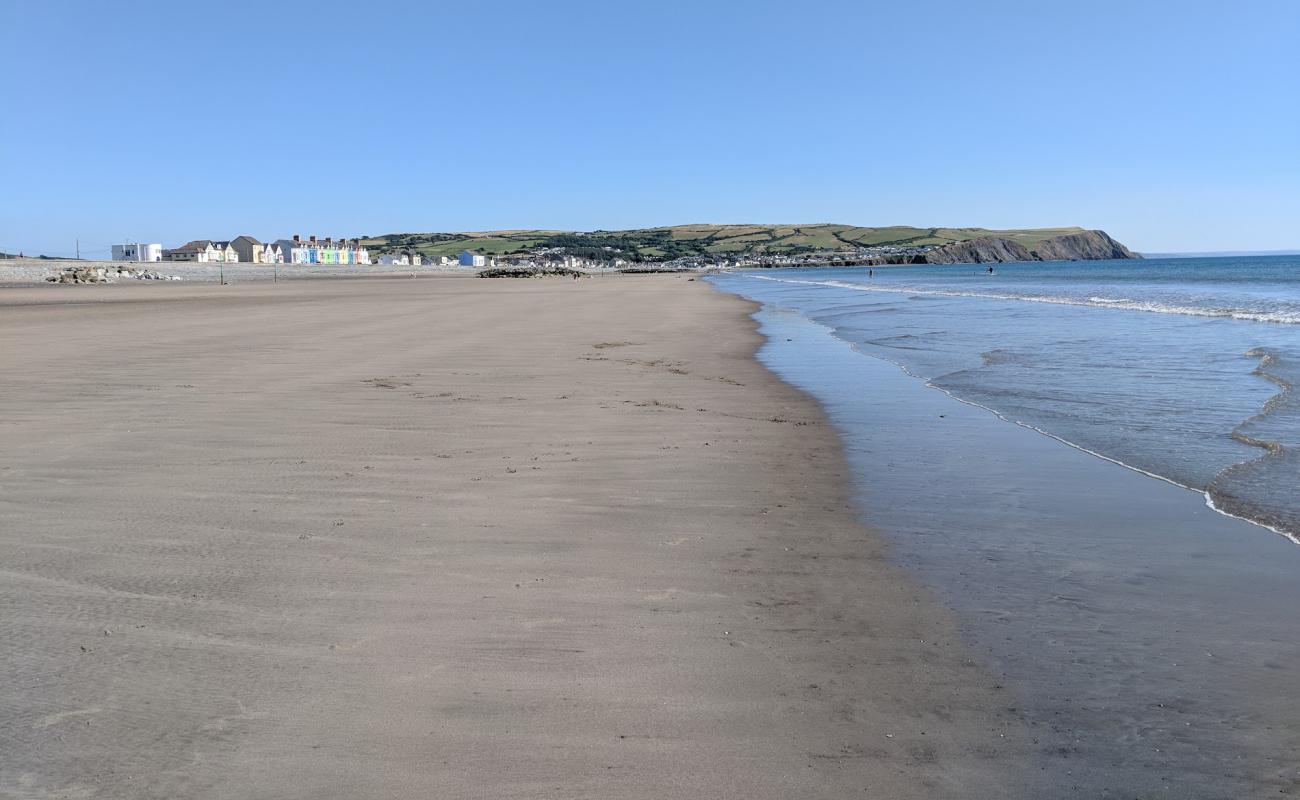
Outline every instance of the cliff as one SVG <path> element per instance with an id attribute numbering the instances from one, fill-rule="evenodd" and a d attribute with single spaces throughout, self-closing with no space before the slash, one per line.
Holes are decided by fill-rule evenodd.
<path id="1" fill-rule="evenodd" d="M 1036 260 L 1033 254 L 1022 245 L 1008 239 L 999 237 L 985 237 L 938 247 L 915 257 L 914 263 L 946 264 L 957 263 L 998 263 Z"/>
<path id="2" fill-rule="evenodd" d="M 941 246 L 915 256 L 886 259 L 880 263 L 917 263 L 940 264 L 969 263 L 996 263 L 1034 261 L 1136 259 L 1142 258 L 1101 230 L 1092 230 L 1046 238 L 1029 247 L 1003 237 L 983 237 Z"/>
<path id="3" fill-rule="evenodd" d="M 1101 230 L 1093 230 L 1077 234 L 1065 235 L 1047 239 L 1036 245 L 1032 251 L 1037 260 L 1096 260 L 1119 259 L 1135 259 L 1142 258 Z"/>

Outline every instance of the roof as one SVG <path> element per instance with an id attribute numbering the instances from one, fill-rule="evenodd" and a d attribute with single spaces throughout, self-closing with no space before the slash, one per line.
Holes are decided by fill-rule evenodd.
<path id="1" fill-rule="evenodd" d="M 194 240 L 185 244 L 178 248 L 173 249 L 171 252 L 196 252 L 205 249 L 213 243 L 209 240 Z"/>
<path id="2" fill-rule="evenodd" d="M 237 237 L 232 241 L 245 241 L 253 245 L 257 246 L 261 246 L 263 243 L 258 240 L 254 237 L 246 235 L 242 235 Z"/>

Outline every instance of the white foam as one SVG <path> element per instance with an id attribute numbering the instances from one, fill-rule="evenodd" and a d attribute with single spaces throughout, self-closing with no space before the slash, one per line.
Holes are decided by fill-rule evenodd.
<path id="1" fill-rule="evenodd" d="M 1021 301 L 1063 305 L 1127 310 L 1144 312 L 1233 319 L 1280 324 L 1300 324 L 1300 313 L 1274 312 L 1246 308 L 1189 306 L 1120 298 L 1090 297 L 1085 299 L 1047 295 L 1022 295 L 988 292 L 928 289 L 919 287 L 867 285 L 835 280 L 818 281 L 781 278 L 758 275 L 746 275 L 752 278 L 783 283 L 832 287 L 866 292 Z"/>
<path id="2" fill-rule="evenodd" d="M 1001 420 L 1029 430 L 1079 451 L 1137 473 L 1201 495 L 1206 506 L 1213 511 L 1229 518 L 1240 520 L 1270 531 L 1283 537 L 1295 544 L 1300 546 L 1300 536 L 1266 523 L 1229 512 L 1217 506 L 1208 491 L 1191 486 L 1093 450 L 1028 423 L 1017 420 L 1007 416 L 992 407 L 963 398 L 912 371 L 903 363 L 880 355 L 864 351 L 855 343 L 837 336 L 832 328 L 805 315 L 799 314 L 808 322 L 823 329 L 832 339 L 842 342 L 855 352 L 863 356 L 891 363 L 907 376 L 919 380 L 928 388 L 936 390 L 965 405 L 983 410 Z M 762 278 L 768 280 L 782 280 L 771 278 Z M 801 281 L 782 281 L 808 283 Z"/>

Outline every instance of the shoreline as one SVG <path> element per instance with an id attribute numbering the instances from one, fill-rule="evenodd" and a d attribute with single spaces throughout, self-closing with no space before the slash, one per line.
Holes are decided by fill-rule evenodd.
<path id="1" fill-rule="evenodd" d="M 882 360 L 893 365 L 909 377 L 922 381 L 927 388 L 937 390 L 956 401 L 986 411 L 1000 420 L 1029 430 L 1096 458 L 1199 495 L 1207 508 L 1225 517 L 1246 522 L 1275 534 L 1300 546 L 1300 531 L 1286 529 L 1277 523 L 1221 507 L 1211 490 L 1130 463 L 1118 457 L 1105 454 L 1028 422 L 1008 416 L 993 407 L 964 397 L 940 386 L 909 368 L 904 362 L 883 354 L 865 352 L 856 343 L 851 343 L 853 349 L 865 357 Z M 1126 311 L 1135 312 L 1230 318 L 1235 320 L 1276 324 L 1290 324 L 1257 315 L 1205 314 L 1164 309 L 1130 308 L 1108 304 L 1088 303 L 1021 295 L 1003 295 L 890 287 L 872 287 L 832 281 L 827 282 L 749 275 L 756 280 L 803 285 L 824 285 L 868 294 L 877 293 L 1007 300 L 1086 308 L 1122 308 Z M 1245 425 L 1263 418 L 1268 409 L 1290 390 L 1291 384 L 1264 371 L 1263 361 L 1252 373 L 1278 387 L 1279 392 L 1265 401 L 1262 408 L 1238 424 Z M 1233 438 L 1264 452 L 1223 468 L 1241 467 L 1265 457 L 1275 443 L 1240 436 L 1234 431 Z M 1268 352 L 1252 350 L 1242 353 L 1243 357 L 1268 360 Z"/>
<path id="2" fill-rule="evenodd" d="M 930 380 L 912 371 L 903 363 L 878 355 L 863 352 L 855 343 L 847 342 L 851 349 L 863 357 L 876 359 L 892 365 L 906 376 L 923 384 L 925 388 L 936 391 L 957 402 L 984 411 L 1001 421 L 1025 429 L 1077 451 L 1151 479 L 1165 483 L 1200 496 L 1205 506 L 1223 517 L 1247 523 L 1270 532 L 1300 546 L 1300 536 L 1264 522 L 1227 511 L 1216 504 L 1208 490 L 1196 488 L 1169 477 L 1152 472 L 1091 449 L 1031 424 L 1008 416 L 994 408 L 962 397 L 947 389 L 936 385 Z M 826 328 L 828 335 L 834 336 L 832 331 L 821 323 L 810 321 L 815 325 Z"/>
<path id="3" fill-rule="evenodd" d="M 842 442 L 817 401 L 764 367 L 756 357 L 764 342 L 750 302 L 671 274 L 607 282 L 366 281 L 231 285 L 218 294 L 173 283 L 30 303 L 34 290 L 0 291 L 0 335 L 8 374 L 21 375 L 4 397 L 22 423 L 0 468 L 7 495 L 0 553 L 12 567 L 0 584 L 13 609 L 0 632 L 23 645 L 5 658 L 16 687 L 0 694 L 0 707 L 20 732 L 0 755 L 30 782 L 7 790 L 138 793 L 143 780 L 158 797 L 320 796 L 321 792 L 395 796 L 716 797 L 1017 795 L 1032 747 L 1010 697 L 960 642 L 952 615 L 887 557 L 883 536 L 862 526 Z"/>
<path id="4" fill-rule="evenodd" d="M 778 304 L 767 304 L 759 315 L 770 343 L 759 355 L 769 367 L 819 400 L 844 438 L 867 522 L 889 533 L 891 559 L 937 594 L 958 617 L 963 640 L 1002 675 L 1035 739 L 1030 796 L 1048 796 L 1067 787 L 1090 796 L 1113 792 L 1207 798 L 1259 796 L 1299 786 L 1293 755 L 1300 737 L 1290 680 L 1297 657 L 1293 609 L 1300 596 L 1292 578 L 1300 557 L 1291 542 L 1251 522 L 1221 514 L 1190 498 L 1185 488 L 1071 446 L 930 386 L 887 358 L 867 354 L 823 325 Z"/>

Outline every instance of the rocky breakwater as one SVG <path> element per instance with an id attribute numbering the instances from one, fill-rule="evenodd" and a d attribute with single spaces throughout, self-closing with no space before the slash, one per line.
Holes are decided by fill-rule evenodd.
<path id="1" fill-rule="evenodd" d="M 477 274 L 479 278 L 526 278 L 550 276 L 575 276 L 584 274 L 577 270 L 560 266 L 528 265 L 520 265 L 516 266 L 509 266 L 495 267 L 482 270 Z"/>
<path id="2" fill-rule="evenodd" d="M 1099 229 L 1049 238 L 1028 246 L 1004 237 L 985 237 L 939 246 L 922 253 L 885 257 L 871 263 L 888 264 L 926 264 L 993 263 L 1040 261 L 1132 259 L 1142 258 Z"/>
<path id="3" fill-rule="evenodd" d="M 109 283 L 124 279 L 135 280 L 180 280 L 179 277 L 161 274 L 152 270 L 123 267 L 70 267 L 55 275 L 50 276 L 44 279 L 48 282 L 64 284 Z"/>

